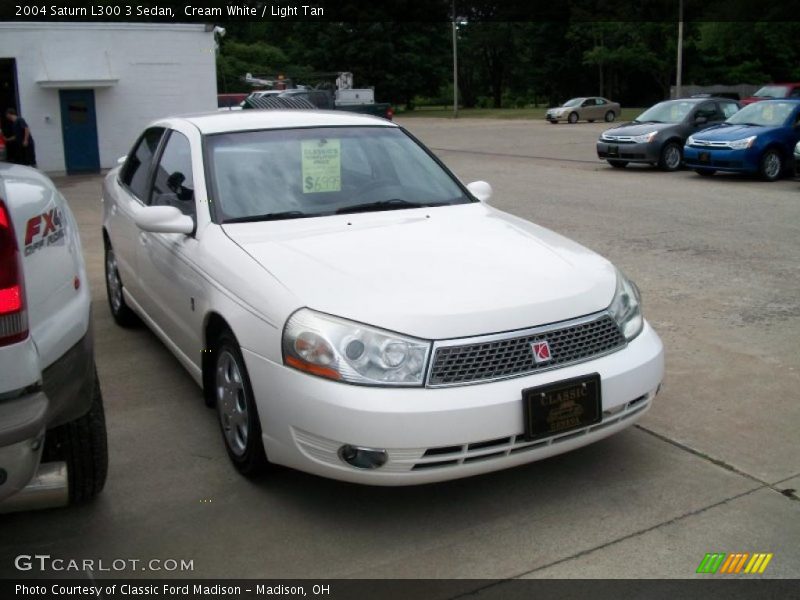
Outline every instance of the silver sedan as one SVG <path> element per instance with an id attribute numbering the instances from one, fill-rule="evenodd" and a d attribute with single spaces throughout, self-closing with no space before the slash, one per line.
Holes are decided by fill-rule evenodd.
<path id="1" fill-rule="evenodd" d="M 601 97 L 581 97 L 568 100 L 562 106 L 548 109 L 545 119 L 554 124 L 560 121 L 564 120 L 572 124 L 580 120 L 592 122 L 603 119 L 607 122 L 612 122 L 622 113 L 620 104 Z"/>

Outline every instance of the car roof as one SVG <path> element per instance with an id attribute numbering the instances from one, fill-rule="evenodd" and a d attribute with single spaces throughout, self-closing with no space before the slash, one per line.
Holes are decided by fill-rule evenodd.
<path id="1" fill-rule="evenodd" d="M 302 110 L 263 110 L 253 109 L 241 111 L 211 112 L 171 117 L 157 121 L 152 125 L 170 126 L 179 121 L 188 122 L 195 126 L 204 134 L 269 129 L 341 126 L 370 126 L 399 127 L 395 124 L 379 117 L 340 111 Z"/>
<path id="2" fill-rule="evenodd" d="M 756 103 L 751 104 L 750 106 L 757 104 L 785 103 L 787 102 L 796 104 L 800 103 L 800 98 L 794 97 L 788 98 L 771 98 L 767 100 L 762 100 Z"/>

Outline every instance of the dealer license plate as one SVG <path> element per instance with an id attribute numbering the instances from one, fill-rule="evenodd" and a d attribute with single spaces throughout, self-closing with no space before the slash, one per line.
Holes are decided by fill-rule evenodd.
<path id="1" fill-rule="evenodd" d="M 608 155 L 611 156 L 618 156 L 619 154 L 619 150 L 618 146 L 610 145 L 609 144 L 607 151 Z"/>
<path id="2" fill-rule="evenodd" d="M 710 153 L 708 152 L 700 152 L 699 155 L 699 161 L 703 163 L 709 163 L 710 161 Z"/>
<path id="3" fill-rule="evenodd" d="M 577 429 L 599 422 L 601 418 L 601 391 L 599 374 L 594 374 L 538 387 L 526 389 L 522 391 L 525 422 L 525 434 L 528 439 L 547 437 Z"/>

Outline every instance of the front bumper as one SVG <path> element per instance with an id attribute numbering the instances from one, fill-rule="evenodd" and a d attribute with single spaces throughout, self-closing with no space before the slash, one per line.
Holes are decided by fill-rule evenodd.
<path id="1" fill-rule="evenodd" d="M 653 142 L 647 143 L 617 143 L 609 141 L 598 141 L 596 144 L 598 158 L 605 160 L 621 160 L 629 162 L 653 164 L 659 162 L 661 145 Z"/>
<path id="2" fill-rule="evenodd" d="M 686 145 L 684 149 L 684 163 L 688 168 L 697 169 L 704 169 L 734 172 L 744 172 L 753 173 L 758 171 L 759 150 L 755 148 L 736 150 L 724 148 L 696 147 Z"/>
<path id="3" fill-rule="evenodd" d="M 642 333 L 623 349 L 591 361 L 533 375 L 488 383 L 442 388 L 381 388 L 349 385 L 311 376 L 275 363 L 247 350 L 243 351 L 259 411 L 265 447 L 270 461 L 330 478 L 375 485 L 407 485 L 447 480 L 493 471 L 541 459 L 589 444 L 630 426 L 647 411 L 664 376 L 663 344 L 647 323 Z M 603 421 L 592 426 L 534 442 L 524 441 L 522 389 L 599 372 L 601 379 Z M 362 471 L 345 464 L 337 454 L 343 444 L 388 450 L 388 461 L 382 468 Z"/>

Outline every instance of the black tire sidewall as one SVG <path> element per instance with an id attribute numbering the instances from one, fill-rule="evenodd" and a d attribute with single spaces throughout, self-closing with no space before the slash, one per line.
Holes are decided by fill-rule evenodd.
<path id="1" fill-rule="evenodd" d="M 781 176 L 785 167 L 783 159 L 779 151 L 772 148 L 764 152 L 759 162 L 759 173 L 762 179 L 766 181 L 777 181 Z M 765 169 L 766 158 L 773 153 L 778 158 L 780 166 L 776 175 L 777 176 L 771 177 L 767 176 Z"/>
<path id="2" fill-rule="evenodd" d="M 252 476 L 261 472 L 267 464 L 266 454 L 263 444 L 261 424 L 249 375 L 238 343 L 230 331 L 225 331 L 220 335 L 214 348 L 213 373 L 213 395 L 220 431 L 226 451 L 231 461 L 239 472 L 247 476 Z M 245 452 L 240 456 L 235 454 L 229 446 L 221 420 L 217 403 L 217 391 L 216 386 L 217 366 L 220 354 L 224 351 L 229 352 L 234 358 L 243 381 L 248 414 L 248 432 Z"/>
<path id="3" fill-rule="evenodd" d="M 108 252 L 116 252 L 107 240 L 104 245 L 104 276 L 107 300 L 112 317 L 117 324 L 123 327 L 131 327 L 138 324 L 139 320 L 137 316 L 129 306 L 125 302 L 124 294 L 121 295 L 121 301 L 119 309 L 115 310 L 111 297 L 111 292 L 108 281 Z M 115 275 L 119 283 L 121 292 L 124 287 L 117 268 Z"/>
<path id="4" fill-rule="evenodd" d="M 612 122 L 615 120 L 616 116 L 614 112 L 612 111 L 608 111 L 605 116 L 605 121 L 608 122 Z M 610 114 L 610 119 L 609 117 Z"/>
<path id="5" fill-rule="evenodd" d="M 570 124 L 574 124 L 578 122 L 579 118 L 578 114 L 574 112 L 572 112 L 568 117 L 568 121 Z"/>
<path id="6" fill-rule="evenodd" d="M 667 142 L 662 148 L 658 165 L 662 170 L 669 171 L 675 171 L 679 170 L 682 162 L 682 152 L 681 148 L 679 144 L 675 142 Z M 677 165 L 673 168 L 669 167 L 666 163 L 665 158 L 667 151 L 670 147 L 676 147 L 678 151 L 680 158 Z"/>

